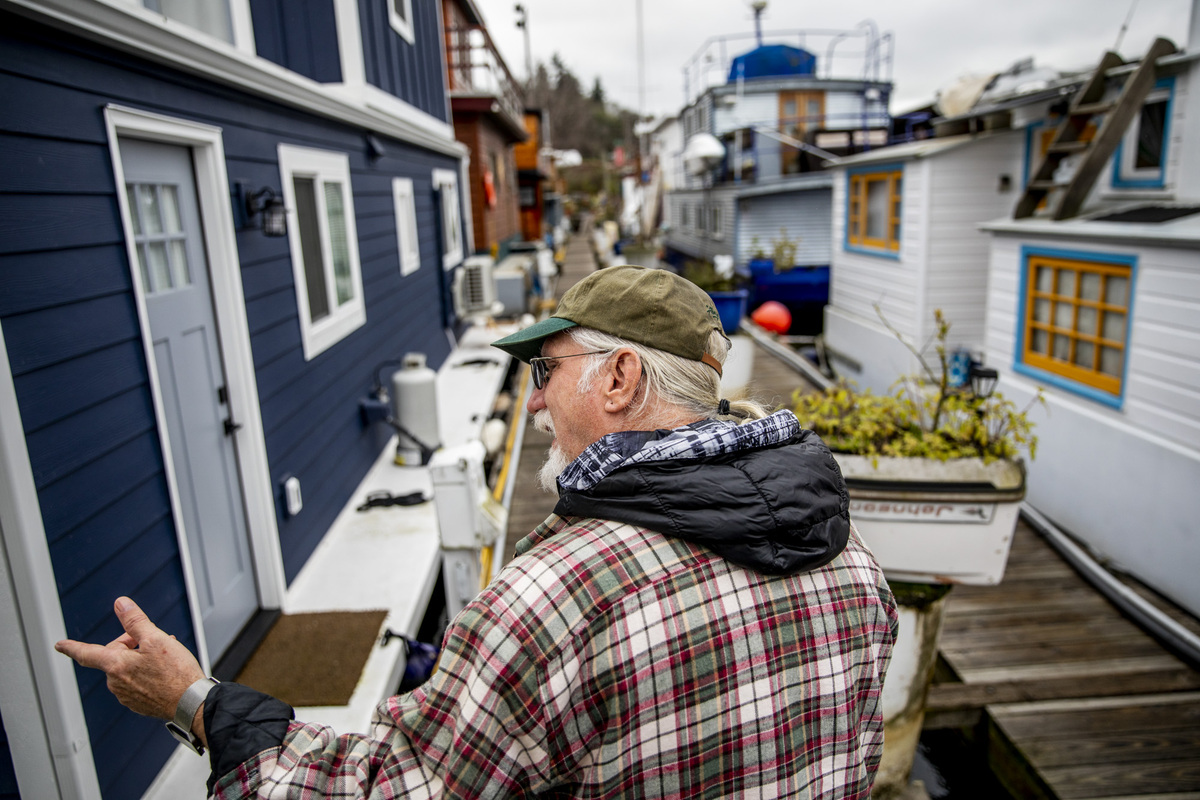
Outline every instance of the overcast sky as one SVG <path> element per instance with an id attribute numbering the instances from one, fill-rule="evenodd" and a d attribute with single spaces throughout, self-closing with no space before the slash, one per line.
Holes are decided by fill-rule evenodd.
<path id="1" fill-rule="evenodd" d="M 1066 70 L 1093 67 L 1106 49 L 1113 48 L 1132 7 L 1132 15 L 1118 51 L 1128 59 L 1142 55 L 1156 35 L 1165 36 L 1185 47 L 1191 7 L 1200 0 L 870 0 L 850 2 L 801 2 L 797 0 L 770 0 L 762 18 L 765 39 L 772 30 L 852 29 L 868 19 L 893 38 L 893 114 L 932 102 L 937 91 L 965 75 L 998 73 L 1019 59 L 1033 56 L 1037 65 Z M 520 0 L 527 11 L 530 49 L 534 63 L 547 62 L 556 52 L 588 89 L 598 76 L 609 97 L 628 109 L 639 110 L 637 0 Z M 746 0 L 642 0 L 645 113 L 676 113 L 683 104 L 683 67 L 711 37 L 754 32 L 753 14 Z M 525 39 L 516 25 L 515 0 L 475 0 L 502 55 L 518 81 L 525 78 Z"/>

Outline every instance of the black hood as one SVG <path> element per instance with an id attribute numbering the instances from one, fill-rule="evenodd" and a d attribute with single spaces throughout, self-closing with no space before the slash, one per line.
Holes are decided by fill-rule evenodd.
<path id="1" fill-rule="evenodd" d="M 591 517 L 632 524 L 698 544 L 739 565 L 767 574 L 789 574 L 813 569 L 831 561 L 845 548 L 850 529 L 847 491 L 839 469 L 830 451 L 814 432 L 801 429 L 790 411 L 739 426 L 719 421 L 707 421 L 673 431 L 630 432 L 608 436 L 593 445 L 565 471 L 555 512 L 561 516 Z"/>

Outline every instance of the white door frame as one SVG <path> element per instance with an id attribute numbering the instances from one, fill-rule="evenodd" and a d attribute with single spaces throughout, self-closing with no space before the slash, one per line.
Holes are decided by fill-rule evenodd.
<path id="1" fill-rule="evenodd" d="M 244 426 L 237 432 L 237 462 L 243 486 L 246 518 L 261 608 L 282 608 L 286 587 L 275 508 L 250 343 L 221 128 L 111 104 L 105 107 L 106 126 L 143 344 L 150 376 L 150 383 L 185 578 L 189 606 L 196 629 L 197 655 L 206 670 L 211 669 L 190 560 L 188 533 L 184 527 L 155 361 L 151 334 L 127 201 L 118 137 L 124 136 L 189 147 L 192 154 L 221 355 L 225 369 L 231 414 Z"/>

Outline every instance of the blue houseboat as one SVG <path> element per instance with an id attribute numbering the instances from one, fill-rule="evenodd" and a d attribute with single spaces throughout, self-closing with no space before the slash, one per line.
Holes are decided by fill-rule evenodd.
<path id="1" fill-rule="evenodd" d="M 441 4 L 427 0 L 17 0 L 0 2 L 0 163 L 0 559 L 0 651 L 0 796 L 139 798 L 151 786 L 176 747 L 158 723 L 122 710 L 96 671 L 79 670 L 52 649 L 58 637 L 107 642 L 120 633 L 110 603 L 127 593 L 216 672 L 279 611 L 286 591 L 385 446 L 391 429 L 365 424 L 359 409 L 381 362 L 421 351 L 435 369 L 450 355 L 459 327 L 450 292 L 470 242 L 460 190 L 467 148 L 455 140 L 447 88 Z"/>

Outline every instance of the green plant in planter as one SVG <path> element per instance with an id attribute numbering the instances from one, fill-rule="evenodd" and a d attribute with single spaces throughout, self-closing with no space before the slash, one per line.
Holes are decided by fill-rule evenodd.
<path id="1" fill-rule="evenodd" d="M 751 237 L 750 247 L 752 260 L 766 260 L 768 257 L 764 249 L 762 248 L 759 236 L 755 235 Z"/>
<path id="2" fill-rule="evenodd" d="M 1035 403 L 1046 405 L 1040 389 L 1027 407 L 1021 410 L 997 391 L 986 398 L 975 396 L 969 387 L 957 388 L 949 385 L 946 340 L 950 325 L 940 310 L 935 312 L 936 368 L 884 320 L 886 326 L 915 354 L 921 366 L 921 375 L 901 377 L 892 387 L 889 395 L 876 395 L 868 390 L 860 392 L 843 383 L 818 393 L 793 393 L 794 410 L 802 425 L 816 431 L 833 451 L 874 457 L 885 456 L 928 458 L 940 460 L 979 457 L 987 464 L 1000 459 L 1016 460 L 1026 450 L 1031 460 L 1035 457 L 1037 440 L 1027 413 Z"/>
<path id="3" fill-rule="evenodd" d="M 792 239 L 787 236 L 786 228 L 780 227 L 780 237 L 772 240 L 772 255 L 774 263 L 774 268 L 776 273 L 790 270 L 795 264 L 798 251 L 799 239 Z"/>
<path id="4" fill-rule="evenodd" d="M 685 262 L 682 269 L 682 276 L 694 283 L 707 292 L 728 292 L 743 288 L 744 280 L 737 272 L 731 272 L 729 276 L 722 275 L 711 261 L 693 259 Z"/>

